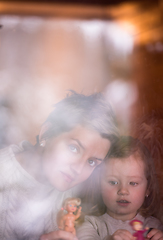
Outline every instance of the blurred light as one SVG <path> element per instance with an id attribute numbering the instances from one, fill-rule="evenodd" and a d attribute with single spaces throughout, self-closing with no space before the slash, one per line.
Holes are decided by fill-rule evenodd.
<path id="1" fill-rule="evenodd" d="M 0 24 L 4 26 L 4 28 L 14 28 L 15 27 L 20 23 L 21 19 L 19 16 L 9 16 L 5 15 L 7 16 L 1 16 L 0 19 Z"/>
<path id="2" fill-rule="evenodd" d="M 81 21 L 77 23 L 78 26 L 87 38 L 92 38 L 93 42 L 94 40 L 94 38 L 99 37 L 102 33 L 103 28 L 104 24 L 104 22 L 99 20 L 100 21 L 94 20 L 96 21 Z"/>
<path id="3" fill-rule="evenodd" d="M 148 44 L 146 46 L 147 51 L 152 52 L 162 52 L 163 50 L 163 43 L 158 41 L 159 42 Z"/>
<path id="4" fill-rule="evenodd" d="M 123 80 L 114 80 L 116 81 L 110 83 L 107 88 L 106 93 L 106 97 L 107 99 L 111 104 L 114 110 L 121 127 L 120 128 L 121 133 L 124 134 L 128 131 L 130 126 L 128 125 L 130 124 L 133 110 L 133 106 L 136 101 L 138 97 L 138 93 L 137 88 L 135 84 L 131 82 L 127 82 Z"/>
<path id="5" fill-rule="evenodd" d="M 96 38 L 98 38 L 102 36 L 106 37 L 107 43 L 112 42 L 115 47 L 115 49 L 121 53 L 122 53 L 125 55 L 129 54 L 132 52 L 134 44 L 134 39 L 131 33 L 129 33 L 123 25 L 123 27 L 119 24 L 115 22 L 109 21 L 100 21 L 94 20 L 96 21 L 87 21 L 79 22 L 78 25 L 87 40 L 90 40 L 95 41 Z M 129 29 L 129 25 L 128 23 L 128 27 Z M 127 22 L 126 25 L 127 27 Z M 131 29 L 131 24 L 130 27 Z"/>
<path id="6" fill-rule="evenodd" d="M 119 23 L 123 30 L 127 32 L 127 33 L 131 35 L 135 35 L 137 31 L 136 26 L 130 22 L 128 21 L 123 21 L 119 22 Z"/>
<path id="7" fill-rule="evenodd" d="M 122 26 L 118 24 L 113 22 L 108 24 L 106 29 L 106 33 L 109 39 L 110 38 L 112 40 L 115 46 L 119 51 L 124 53 L 125 54 L 130 54 L 132 52 L 134 44 L 134 40 L 131 34 L 129 34 Z"/>
<path id="8" fill-rule="evenodd" d="M 21 28 L 25 31 L 31 33 L 29 32 L 34 32 L 38 30 L 42 27 L 43 22 L 44 22 L 42 18 L 36 17 L 26 17 L 28 18 L 23 18 L 21 21 Z"/>
<path id="9" fill-rule="evenodd" d="M 137 99 L 137 91 L 135 86 L 133 83 L 124 81 L 122 80 L 115 80 L 115 81 L 110 83 L 107 88 L 107 96 L 111 102 L 115 105 L 116 105 L 116 109 L 118 106 L 122 107 L 126 107 L 124 108 L 131 106 Z"/>
<path id="10" fill-rule="evenodd" d="M 156 42 L 155 47 L 156 51 L 161 52 L 163 51 L 163 44 L 160 42 Z"/>

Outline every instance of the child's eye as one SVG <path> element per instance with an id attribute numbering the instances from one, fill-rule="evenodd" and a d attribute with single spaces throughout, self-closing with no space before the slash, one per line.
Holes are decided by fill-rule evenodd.
<path id="1" fill-rule="evenodd" d="M 95 167 L 97 165 L 97 161 L 92 159 L 88 159 L 88 163 L 91 167 Z"/>
<path id="2" fill-rule="evenodd" d="M 135 186 L 139 184 L 135 182 L 130 182 L 130 185 Z"/>
<path id="3" fill-rule="evenodd" d="M 79 151 L 79 147 L 73 144 L 71 144 L 70 143 L 69 148 L 73 153 L 78 153 Z"/>
<path id="4" fill-rule="evenodd" d="M 116 181 L 110 181 L 108 182 L 112 185 L 117 185 L 119 183 Z"/>

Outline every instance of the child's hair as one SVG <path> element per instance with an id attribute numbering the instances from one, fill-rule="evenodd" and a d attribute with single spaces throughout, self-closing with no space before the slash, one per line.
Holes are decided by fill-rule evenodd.
<path id="1" fill-rule="evenodd" d="M 71 94 L 55 105 L 55 109 L 51 113 L 47 119 L 45 123 L 50 123 L 49 127 L 42 137 L 47 139 L 55 137 L 64 132 L 68 132 L 78 125 L 81 125 L 95 130 L 100 133 L 103 138 L 108 138 L 111 142 L 113 138 L 114 140 L 114 136 L 118 136 L 118 129 L 116 125 L 115 115 L 114 114 L 110 104 L 109 104 L 101 93 L 96 93 L 89 96 L 86 96 L 82 94 L 78 94 L 71 90 Z"/>
<path id="2" fill-rule="evenodd" d="M 159 185 L 160 191 L 160 197 L 162 206 L 162 210 L 160 212 L 160 217 L 163 222 L 163 193 L 162 189 L 163 181 L 163 160 L 162 162 L 163 156 L 163 146 L 162 148 L 163 142 L 163 108 L 159 108 L 151 111 L 152 112 L 144 113 L 139 119 L 135 120 L 131 127 L 132 135 L 140 140 L 149 150 L 154 160 L 154 162 L 158 178 Z"/>
<path id="3" fill-rule="evenodd" d="M 144 163 L 145 169 L 145 175 L 148 182 L 147 184 L 147 188 L 149 191 L 149 196 L 145 198 L 145 200 L 142 206 L 139 210 L 139 212 L 142 216 L 146 217 L 151 216 L 155 216 L 159 215 L 157 214 L 159 210 L 159 194 L 156 174 L 154 165 L 153 160 L 149 152 L 145 146 L 137 139 L 135 139 L 129 136 L 121 136 L 111 147 L 104 162 L 104 163 L 110 159 L 119 158 L 117 159 L 122 159 L 122 160 L 129 157 L 129 156 L 134 155 L 136 159 L 137 158 L 139 157 Z M 82 199 L 83 203 L 85 198 L 88 202 L 90 198 L 93 203 L 94 207 L 92 209 L 89 213 L 89 214 L 94 215 L 101 215 L 105 213 L 107 209 L 103 202 L 100 191 L 100 177 L 101 171 L 100 173 L 101 166 L 98 170 L 98 167 L 94 172 L 94 174 L 90 177 L 92 186 L 90 185 L 86 195 L 85 195 L 83 201 Z M 96 192 L 99 191 L 99 194 Z"/>
<path id="4" fill-rule="evenodd" d="M 81 199 L 79 198 L 66 198 L 63 203 L 62 206 L 61 210 L 58 212 L 57 217 L 57 223 L 59 226 L 59 223 L 62 218 L 66 213 L 67 215 L 67 213 L 66 209 L 65 209 L 67 205 L 71 203 L 71 204 L 75 204 L 77 207 L 80 206 L 81 202 Z M 75 223 L 78 223 L 76 220 Z M 73 214 L 76 214 L 77 210 L 76 212 Z"/>

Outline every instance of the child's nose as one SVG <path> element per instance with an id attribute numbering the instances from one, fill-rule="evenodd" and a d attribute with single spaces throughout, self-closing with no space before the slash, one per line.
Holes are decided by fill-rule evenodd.
<path id="1" fill-rule="evenodd" d="M 123 185 L 120 185 L 120 186 L 118 190 L 118 195 L 128 195 L 129 193 L 127 186 Z"/>

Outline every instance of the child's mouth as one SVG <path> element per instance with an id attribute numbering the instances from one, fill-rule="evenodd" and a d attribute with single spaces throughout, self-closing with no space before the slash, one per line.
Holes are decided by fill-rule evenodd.
<path id="1" fill-rule="evenodd" d="M 123 206 L 127 206 L 131 203 L 129 201 L 125 200 L 121 200 L 117 201 L 118 205 Z"/>

